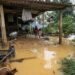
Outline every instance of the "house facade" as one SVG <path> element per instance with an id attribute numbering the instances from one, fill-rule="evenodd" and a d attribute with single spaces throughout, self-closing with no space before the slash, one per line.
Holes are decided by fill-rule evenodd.
<path id="1" fill-rule="evenodd" d="M 18 16 L 19 18 L 22 14 L 22 10 L 25 9 L 31 11 L 31 13 L 33 18 L 40 14 L 41 13 L 45 12 L 46 11 L 50 11 L 59 10 L 60 11 L 59 20 L 59 26 L 58 24 L 59 28 L 59 44 L 63 43 L 62 42 L 62 12 L 65 8 L 69 6 L 70 5 L 58 3 L 50 2 L 50 0 L 0 0 L 0 31 L 2 39 L 2 40 L 6 45 L 7 41 L 7 37 L 8 31 L 18 30 L 17 23 Z"/>

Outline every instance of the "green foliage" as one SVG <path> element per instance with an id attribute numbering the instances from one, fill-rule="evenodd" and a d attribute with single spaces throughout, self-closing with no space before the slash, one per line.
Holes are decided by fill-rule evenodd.
<path id="1" fill-rule="evenodd" d="M 73 19 L 73 17 L 68 15 L 69 16 L 65 16 L 63 19 L 63 33 L 66 35 L 68 35 L 72 33 L 75 33 L 75 25 Z"/>
<path id="2" fill-rule="evenodd" d="M 47 33 L 51 32 L 51 31 L 49 24 L 47 27 L 42 28 L 43 33 Z"/>
<path id="3" fill-rule="evenodd" d="M 75 39 L 71 40 L 74 42 L 75 42 Z"/>
<path id="4" fill-rule="evenodd" d="M 72 33 L 75 33 L 75 27 L 74 16 L 70 15 L 65 15 L 67 16 L 63 16 L 63 26 L 62 24 L 63 28 L 62 27 L 63 31 L 63 32 L 65 36 L 66 36 Z M 56 32 L 58 31 L 58 15 L 56 14 L 54 14 L 54 26 L 53 27 Z"/>
<path id="5" fill-rule="evenodd" d="M 50 16 L 48 17 L 53 16 L 54 23 L 52 24 L 48 23 L 47 25 L 48 25 L 45 29 L 44 27 L 44 32 L 47 33 L 54 33 L 58 32 L 58 23 L 57 14 L 54 12 L 51 13 L 47 12 L 48 13 L 44 16 Z M 49 18 L 44 18 L 47 20 Z"/>
<path id="6" fill-rule="evenodd" d="M 61 67 L 61 71 L 62 71 L 64 75 L 75 75 L 75 60 L 74 59 L 70 59 L 64 58 L 66 59 L 63 59 L 61 64 L 62 66 Z"/>
<path id="7" fill-rule="evenodd" d="M 75 14 L 73 14 L 73 9 L 71 8 L 70 9 L 67 8 L 66 10 L 63 11 L 63 32 L 65 36 L 66 36 L 72 33 L 75 33 Z M 59 11 L 55 11 L 55 12 L 49 12 L 49 11 L 44 14 L 44 17 L 45 17 L 44 19 L 46 20 L 46 22 L 44 24 L 47 25 L 49 27 L 43 28 L 43 32 L 45 32 L 45 33 L 50 33 L 51 32 L 51 33 L 57 33 L 58 32 L 58 20 L 59 20 Z M 53 20 L 54 20 L 53 26 L 50 25 L 50 23 L 46 23 L 49 17 L 50 18 L 50 16 L 53 16 Z M 71 3 L 70 0 L 60 0 L 61 3 Z M 54 0 L 54 2 L 58 2 L 58 0 Z M 39 21 L 40 21 L 39 17 L 38 18 Z M 43 18 L 43 17 L 42 17 Z M 48 25 L 49 24 L 49 25 Z"/>

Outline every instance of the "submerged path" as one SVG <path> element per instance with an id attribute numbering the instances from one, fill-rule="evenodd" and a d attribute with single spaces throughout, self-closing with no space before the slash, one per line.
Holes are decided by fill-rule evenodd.
<path id="1" fill-rule="evenodd" d="M 71 52 L 72 54 L 74 50 L 72 46 L 68 45 L 47 45 L 45 44 L 41 41 L 37 39 L 18 39 L 15 44 L 16 50 L 16 58 L 14 59 L 20 59 L 24 58 L 26 59 L 21 62 L 15 62 L 11 63 L 11 65 L 13 68 L 17 68 L 18 72 L 17 71 L 16 75 L 60 75 L 58 68 L 59 70 L 59 64 L 61 59 L 71 54 Z"/>

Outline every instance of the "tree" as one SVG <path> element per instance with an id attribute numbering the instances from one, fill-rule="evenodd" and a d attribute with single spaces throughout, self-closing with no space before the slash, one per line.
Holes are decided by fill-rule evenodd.
<path id="1" fill-rule="evenodd" d="M 68 15 L 69 16 L 65 16 L 63 19 L 63 32 L 66 36 L 72 33 L 75 33 L 75 25 L 73 19 L 73 17 Z"/>
<path id="2" fill-rule="evenodd" d="M 74 16 L 70 15 L 67 15 L 63 17 L 63 27 L 62 25 L 63 29 L 62 27 L 64 35 L 67 36 L 70 34 L 75 33 L 75 21 L 74 23 L 75 19 L 74 21 Z M 53 12 L 52 13 L 48 13 L 48 15 L 52 15 L 54 19 L 53 31 L 56 33 L 57 31 L 58 33 L 58 17 L 57 13 Z"/>

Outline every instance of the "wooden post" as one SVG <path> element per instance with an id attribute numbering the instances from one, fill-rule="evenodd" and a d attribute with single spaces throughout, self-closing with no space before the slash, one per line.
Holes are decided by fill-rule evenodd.
<path id="1" fill-rule="evenodd" d="M 43 12 L 42 16 L 42 20 L 43 30 L 43 35 L 45 33 L 44 30 L 44 23 L 45 17 Z"/>
<path id="2" fill-rule="evenodd" d="M 62 44 L 62 9 L 59 13 L 59 44 Z"/>
<path id="3" fill-rule="evenodd" d="M 6 31 L 5 25 L 5 21 L 4 16 L 3 6 L 1 4 L 0 9 L 0 13 L 1 23 L 0 27 L 1 25 L 1 31 L 2 37 L 2 41 L 6 46 L 7 42 Z"/>

